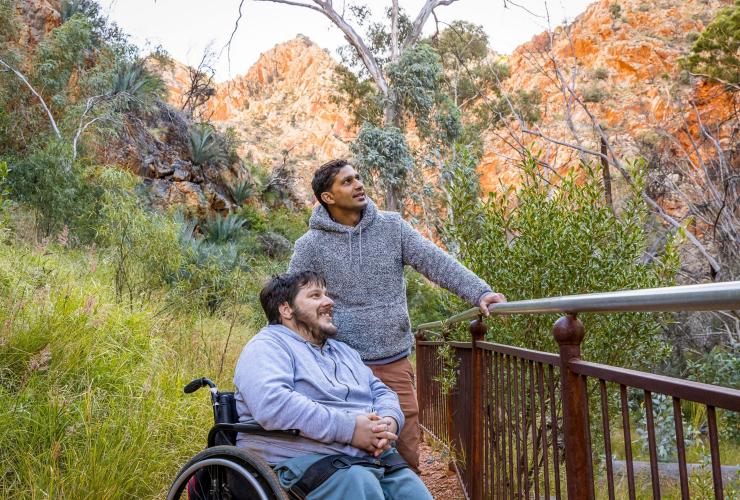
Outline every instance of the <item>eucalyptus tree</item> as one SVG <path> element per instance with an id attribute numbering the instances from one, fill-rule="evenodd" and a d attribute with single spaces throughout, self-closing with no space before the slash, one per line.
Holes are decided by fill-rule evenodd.
<path id="1" fill-rule="evenodd" d="M 443 75 L 441 61 L 437 53 L 421 41 L 422 30 L 437 8 L 450 5 L 459 0 L 426 0 L 413 18 L 407 15 L 399 5 L 399 0 L 392 0 L 385 12 L 391 25 L 370 22 L 371 14 L 368 3 L 342 3 L 340 9 L 330 0 L 257 0 L 294 6 L 319 12 L 334 24 L 343 34 L 349 45 L 342 55 L 343 60 L 355 69 L 357 74 L 347 69 L 338 71 L 337 86 L 346 94 L 339 99 L 350 105 L 357 125 L 362 127 L 353 148 L 357 165 L 385 194 L 385 207 L 392 210 L 401 210 L 405 184 L 414 161 L 404 133 L 412 120 L 422 140 L 430 138 L 437 122 L 449 117 L 450 106 L 443 106 L 439 90 Z M 438 116 L 431 111 L 438 106 L 442 113 Z M 364 76 L 372 82 L 363 81 Z"/>

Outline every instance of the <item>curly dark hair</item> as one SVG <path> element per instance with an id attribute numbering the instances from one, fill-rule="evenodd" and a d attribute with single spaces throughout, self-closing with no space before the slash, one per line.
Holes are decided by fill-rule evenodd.
<path id="1" fill-rule="evenodd" d="M 311 185 L 315 196 L 320 204 L 328 211 L 328 206 L 321 200 L 321 194 L 330 190 L 338 172 L 344 167 L 350 164 L 346 159 L 334 159 L 322 165 L 315 171 Z"/>
<path id="2" fill-rule="evenodd" d="M 266 315 L 269 324 L 281 324 L 281 319 L 279 310 L 279 306 L 286 302 L 292 307 L 296 296 L 301 288 L 309 284 L 316 284 L 325 288 L 326 286 L 325 278 L 319 273 L 312 271 L 303 271 L 294 273 L 286 273 L 274 276 L 262 289 L 259 296 L 261 305 Z"/>

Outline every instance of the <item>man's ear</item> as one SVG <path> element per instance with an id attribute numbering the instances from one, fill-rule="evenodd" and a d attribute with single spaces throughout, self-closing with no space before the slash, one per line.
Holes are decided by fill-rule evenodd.
<path id="1" fill-rule="evenodd" d="M 329 205 L 333 205 L 335 202 L 334 196 L 331 192 L 327 191 L 324 191 L 321 195 L 321 199 L 325 204 Z"/>
<path id="2" fill-rule="evenodd" d="M 293 311 L 288 302 L 284 302 L 278 306 L 278 309 L 282 319 L 286 319 L 288 320 L 292 319 L 293 315 Z"/>

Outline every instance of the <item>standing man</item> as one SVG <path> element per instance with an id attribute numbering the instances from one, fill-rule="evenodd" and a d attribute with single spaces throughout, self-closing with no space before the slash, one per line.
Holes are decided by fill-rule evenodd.
<path id="1" fill-rule="evenodd" d="M 325 275 L 328 293 L 334 300 L 334 323 L 338 328 L 338 338 L 357 350 L 376 376 L 397 393 L 406 422 L 400 434 L 397 449 L 411 467 L 418 472 L 420 433 L 414 373 L 408 358 L 414 343 L 408 312 L 403 267 L 409 265 L 432 281 L 454 293 L 471 304 L 480 307 L 483 314 L 488 315 L 488 305 L 506 301 L 502 294 L 492 292 L 490 286 L 448 254 L 420 234 L 396 212 L 380 211 L 366 195 L 360 176 L 347 160 L 335 159 L 321 166 L 314 174 L 312 188 L 320 205 L 315 207 L 309 222 L 309 231 L 297 241 L 288 272 L 311 270 Z"/>

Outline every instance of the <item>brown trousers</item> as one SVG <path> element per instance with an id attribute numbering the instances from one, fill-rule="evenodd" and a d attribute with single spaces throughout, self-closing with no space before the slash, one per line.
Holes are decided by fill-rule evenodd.
<path id="1" fill-rule="evenodd" d="M 415 376 L 410 361 L 407 357 L 385 365 L 368 365 L 374 374 L 398 395 L 401 409 L 404 415 L 405 423 L 396 446 L 397 450 L 414 471 L 418 473 L 419 461 L 419 447 L 421 439 L 421 432 L 418 419 L 419 411 L 416 390 Z"/>

